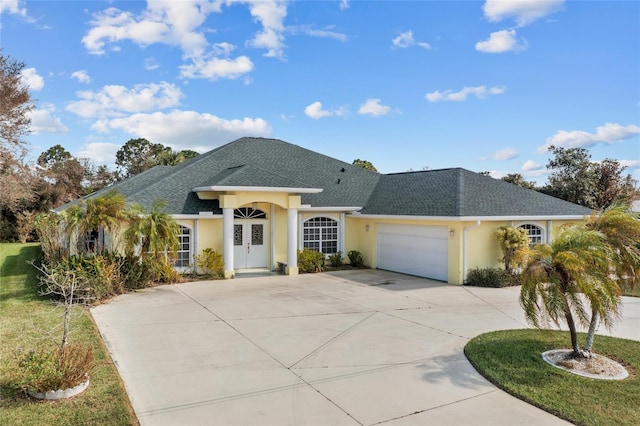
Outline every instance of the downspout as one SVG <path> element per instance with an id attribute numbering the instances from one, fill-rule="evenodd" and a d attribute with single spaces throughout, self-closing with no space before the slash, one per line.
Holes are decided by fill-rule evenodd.
<path id="1" fill-rule="evenodd" d="M 467 247 L 468 231 L 477 227 L 482 223 L 479 219 L 475 224 L 463 228 L 463 285 L 466 280 L 467 274 L 468 260 Z"/>

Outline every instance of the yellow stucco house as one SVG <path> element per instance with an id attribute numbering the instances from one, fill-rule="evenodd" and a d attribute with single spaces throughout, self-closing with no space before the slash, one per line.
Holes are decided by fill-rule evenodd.
<path id="1" fill-rule="evenodd" d="M 194 257 L 207 247 L 223 254 L 225 275 L 232 278 L 238 270 L 275 270 L 284 263 L 287 274 L 297 274 L 297 250 L 307 247 L 327 254 L 359 250 L 370 267 L 426 277 L 454 284 L 463 284 L 468 270 L 477 267 L 497 266 L 502 253 L 493 232 L 501 225 L 525 227 L 532 242 L 549 242 L 555 228 L 568 222 L 583 220 L 591 212 L 586 208 L 460 168 L 389 174 L 375 173 L 280 140 L 260 138 L 241 138 L 176 166 L 159 166 L 109 187 L 122 193 L 128 200 L 149 207 L 157 198 L 167 201 L 166 209 L 180 225 L 180 247 L 176 268 L 187 268 L 194 263 Z"/>

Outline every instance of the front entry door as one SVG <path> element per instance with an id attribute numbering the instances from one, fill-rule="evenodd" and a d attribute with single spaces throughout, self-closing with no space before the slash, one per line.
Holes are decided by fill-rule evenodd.
<path id="1" fill-rule="evenodd" d="M 263 268 L 267 267 L 267 248 L 265 242 L 265 221 L 257 222 L 243 222 L 234 223 L 234 269 Z"/>

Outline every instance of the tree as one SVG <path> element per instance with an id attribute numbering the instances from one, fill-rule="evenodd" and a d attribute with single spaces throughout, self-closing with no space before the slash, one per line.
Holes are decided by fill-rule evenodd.
<path id="1" fill-rule="evenodd" d="M 501 259 L 505 264 L 506 271 L 512 273 L 514 269 L 514 261 L 516 257 L 516 253 L 520 250 L 528 246 L 529 242 L 527 231 L 522 228 L 516 228 L 509 226 L 501 226 L 496 231 L 496 236 L 503 252 L 503 258 Z"/>
<path id="2" fill-rule="evenodd" d="M 160 259 L 160 255 L 168 251 L 175 254 L 179 245 L 178 235 L 179 231 L 179 226 L 171 216 L 162 210 L 166 204 L 164 201 L 157 200 L 153 202 L 150 212 L 145 212 L 141 206 L 135 206 L 134 208 L 137 212 L 132 224 L 125 233 L 125 237 L 127 252 L 132 254 L 136 247 L 140 247 L 141 253 L 151 253 L 156 259 Z"/>
<path id="3" fill-rule="evenodd" d="M 562 319 L 568 325 L 571 340 L 571 345 L 574 357 L 590 356 L 579 348 L 577 335 L 576 322 L 584 326 L 590 323 L 589 313 L 596 312 L 607 327 L 611 327 L 620 314 L 621 299 L 618 285 L 615 278 L 611 276 L 610 266 L 615 260 L 613 251 L 602 233 L 584 226 L 566 228 L 549 244 L 539 244 L 519 252 L 519 256 L 526 258 L 526 265 L 521 276 L 522 284 L 520 296 L 520 303 L 524 310 L 527 320 L 536 327 L 541 327 L 541 319 L 546 323 L 551 322 L 559 326 Z"/>
<path id="4" fill-rule="evenodd" d="M 617 280 L 620 287 L 626 285 L 633 289 L 637 283 L 640 276 L 640 221 L 630 214 L 627 207 L 621 203 L 608 208 L 600 214 L 592 214 L 586 227 L 601 232 L 606 237 L 606 241 L 611 247 L 614 259 L 611 264 L 613 275 Z M 586 340 L 585 350 L 590 352 L 597 327 L 599 323 L 599 311 L 594 308 Z"/>
<path id="5" fill-rule="evenodd" d="M 138 138 L 136 139 L 130 139 L 116 154 L 116 164 L 118 165 L 119 171 L 125 177 L 129 177 L 140 173 L 154 166 L 153 158 L 158 150 L 151 142 L 144 138 Z"/>
<path id="6" fill-rule="evenodd" d="M 540 190 L 550 195 L 593 209 L 603 209 L 619 201 L 629 201 L 637 196 L 636 183 L 629 175 L 624 176 L 625 167 L 615 160 L 606 159 L 599 163 L 591 162 L 591 156 L 585 148 L 566 148 L 550 146 L 549 150 L 556 156 L 548 161 L 547 169 L 551 172 L 546 186 Z"/>
<path id="7" fill-rule="evenodd" d="M 534 182 L 526 181 L 522 175 L 518 173 L 510 173 L 500 179 L 502 180 L 527 189 L 535 190 L 536 186 Z"/>
<path id="8" fill-rule="evenodd" d="M 130 177 L 140 173 L 158 165 L 177 165 L 200 154 L 194 151 L 186 150 L 177 152 L 168 147 L 158 143 L 152 143 L 144 138 L 138 138 L 136 139 L 130 139 L 116 154 L 116 164 L 118 165 L 120 174 L 124 177 Z"/>
<path id="9" fill-rule="evenodd" d="M 621 202 L 628 203 L 634 200 L 638 195 L 635 187 L 636 183 L 628 173 L 625 177 L 623 174 L 627 167 L 620 164 L 617 160 L 610 159 L 606 159 L 601 162 L 594 164 L 597 172 L 597 178 L 595 194 L 595 203 L 600 208 L 606 208 Z"/>
<path id="10" fill-rule="evenodd" d="M 17 214 L 30 206 L 36 198 L 33 192 L 34 179 L 29 167 L 25 163 L 24 159 L 26 154 L 23 138 L 29 131 L 30 123 L 29 113 L 34 107 L 27 87 L 23 83 L 20 76 L 26 64 L 17 61 L 5 55 L 0 48 L 0 241 L 16 239 L 15 227 L 17 219 Z"/>
<path id="11" fill-rule="evenodd" d="M 356 159 L 351 163 L 354 165 L 376 173 L 378 173 L 378 170 L 374 167 L 372 163 L 366 160 Z"/>
<path id="12" fill-rule="evenodd" d="M 24 85 L 21 79 L 21 74 L 25 66 L 23 62 L 16 61 L 9 57 L 4 55 L 0 48 L 0 140 L 2 151 L 11 151 L 11 149 L 21 146 L 23 143 L 22 137 L 29 132 L 30 120 L 28 113 L 33 109 L 33 106 L 28 88 Z"/>
<path id="13" fill-rule="evenodd" d="M 115 237 L 120 227 L 128 222 L 131 217 L 127 209 L 126 202 L 126 198 L 115 190 L 112 190 L 101 196 L 89 198 L 86 203 L 85 230 L 92 231 L 97 231 L 104 235 L 105 230 L 111 238 L 111 250 L 115 251 L 117 244 Z M 96 245 L 96 250 L 99 254 L 106 248 L 104 238 L 98 238 Z"/>
<path id="14" fill-rule="evenodd" d="M 50 148 L 38 157 L 37 162 L 45 180 L 52 186 L 54 196 L 53 207 L 57 207 L 62 204 L 72 201 L 86 194 L 84 188 L 84 183 L 87 174 L 87 170 L 84 165 L 59 144 Z"/>

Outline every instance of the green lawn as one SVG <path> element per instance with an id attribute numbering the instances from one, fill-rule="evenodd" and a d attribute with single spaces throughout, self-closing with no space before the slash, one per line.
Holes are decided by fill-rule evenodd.
<path id="1" fill-rule="evenodd" d="M 640 297 L 640 284 L 636 284 L 633 289 L 631 287 L 627 285 L 623 285 L 622 288 L 622 295 L 627 296 Z"/>
<path id="2" fill-rule="evenodd" d="M 532 330 L 509 330 L 492 332 L 478 336 L 470 341 L 465 348 L 465 355 L 479 372 L 498 387 L 519 398 L 578 425 L 640 425 L 640 342 L 603 336 L 596 336 L 594 347 L 596 353 L 607 356 L 623 364 L 631 374 L 627 379 L 620 381 L 596 380 L 575 375 L 550 366 L 541 359 L 542 352 L 552 349 L 566 348 L 570 346 L 570 339 L 567 332 L 530 329 Z M 580 334 L 580 339 L 584 342 L 584 335 Z"/>
<path id="3" fill-rule="evenodd" d="M 97 366 L 91 375 L 89 388 L 82 394 L 68 400 L 45 402 L 28 398 L 13 385 L 15 369 L 14 359 L 17 352 L 31 349 L 46 341 L 59 341 L 62 309 L 50 301 L 38 296 L 36 270 L 25 262 L 40 256 L 40 247 L 34 244 L 0 244 L 0 343 L 0 424 L 19 425 L 85 425 L 89 424 L 136 425 L 137 421 L 125 391 L 124 386 L 89 314 L 85 309 L 77 308 L 72 323 L 71 341 L 92 344 Z"/>

